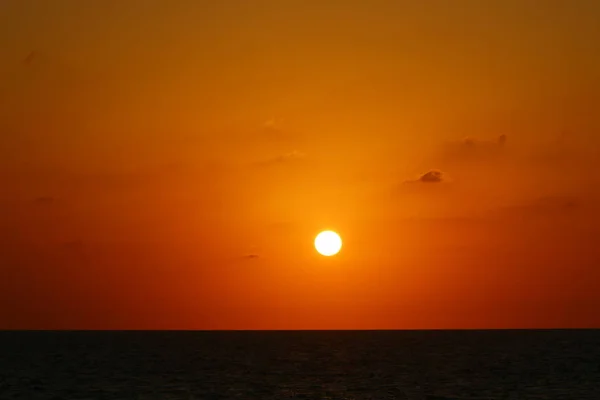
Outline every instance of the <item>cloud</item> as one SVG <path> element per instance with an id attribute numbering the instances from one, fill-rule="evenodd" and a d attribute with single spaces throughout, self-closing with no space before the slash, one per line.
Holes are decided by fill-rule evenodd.
<path id="1" fill-rule="evenodd" d="M 419 178 L 412 180 L 408 180 L 404 183 L 439 183 L 446 182 L 447 180 L 444 173 L 439 170 L 433 169 L 423 174 Z"/>
<path id="2" fill-rule="evenodd" d="M 567 196 L 544 196 L 527 203 L 509 206 L 500 208 L 500 215 L 526 216 L 524 215 L 535 216 L 562 215 L 571 215 L 582 208 L 582 204 L 581 200 L 575 197 Z"/>
<path id="3" fill-rule="evenodd" d="M 275 141 L 287 141 L 292 140 L 296 136 L 294 133 L 283 127 L 283 121 L 278 119 L 273 118 L 267 120 L 262 124 L 261 129 L 261 133 L 264 138 Z"/>
<path id="4" fill-rule="evenodd" d="M 464 138 L 464 139 L 456 144 L 461 147 L 466 148 L 479 148 L 481 149 L 485 148 L 490 149 L 494 149 L 501 148 L 505 146 L 507 141 L 507 137 L 504 133 L 496 138 L 497 139 L 492 141 L 490 140 L 485 140 L 469 137 Z"/>
<path id="5" fill-rule="evenodd" d="M 281 164 L 303 160 L 307 155 L 296 150 L 290 151 L 292 152 L 282 154 L 277 156 L 257 163 L 258 165 L 263 166 L 267 166 Z"/>
<path id="6" fill-rule="evenodd" d="M 488 160 L 498 157 L 506 151 L 507 143 L 507 136 L 503 134 L 499 136 L 494 140 L 485 140 L 469 137 L 463 139 L 459 141 L 455 141 L 444 144 L 438 152 L 438 158 L 443 162 L 462 162 Z"/>
<path id="7" fill-rule="evenodd" d="M 481 148 L 485 147 L 490 148 L 497 148 L 505 146 L 507 141 L 507 137 L 505 134 L 501 134 L 495 141 L 484 140 L 473 138 L 468 137 L 462 140 L 462 145 L 470 147 L 477 147 Z"/>
<path id="8" fill-rule="evenodd" d="M 437 170 L 431 170 L 424 174 L 419 178 L 419 181 L 426 183 L 438 183 L 443 181 L 443 174 L 441 171 Z"/>
<path id="9" fill-rule="evenodd" d="M 247 254 L 242 257 L 245 259 L 257 259 L 261 257 L 257 254 L 251 253 L 253 254 Z"/>

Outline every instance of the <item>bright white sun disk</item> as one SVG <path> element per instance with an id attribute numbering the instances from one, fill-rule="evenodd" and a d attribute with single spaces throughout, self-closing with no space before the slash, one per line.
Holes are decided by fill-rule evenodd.
<path id="1" fill-rule="evenodd" d="M 340 237 L 336 232 L 330 231 L 324 231 L 319 233 L 315 239 L 314 244 L 316 249 L 321 255 L 328 256 L 332 256 L 338 253 L 342 246 L 342 241 Z"/>

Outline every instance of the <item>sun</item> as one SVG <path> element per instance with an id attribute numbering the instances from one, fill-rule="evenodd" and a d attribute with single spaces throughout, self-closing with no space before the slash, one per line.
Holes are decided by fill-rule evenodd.
<path id="1" fill-rule="evenodd" d="M 332 256 L 338 253 L 342 246 L 342 241 L 340 236 L 336 232 L 332 231 L 321 231 L 316 237 L 314 243 L 315 248 L 317 252 L 324 256 Z"/>

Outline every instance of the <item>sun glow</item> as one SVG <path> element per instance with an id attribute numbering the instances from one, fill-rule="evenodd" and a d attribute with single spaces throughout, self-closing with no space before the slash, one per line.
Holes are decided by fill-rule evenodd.
<path id="1" fill-rule="evenodd" d="M 323 231 L 317 235 L 314 242 L 315 248 L 317 252 L 324 256 L 333 256 L 339 252 L 342 246 L 342 241 L 340 236 L 336 232 L 330 231 Z"/>

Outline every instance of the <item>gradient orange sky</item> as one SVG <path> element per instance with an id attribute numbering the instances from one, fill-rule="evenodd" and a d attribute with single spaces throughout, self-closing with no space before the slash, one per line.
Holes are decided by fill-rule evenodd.
<path id="1" fill-rule="evenodd" d="M 600 174 L 600 2 L 592 0 L 318 1 L 1 0 L 0 11 L 0 328 L 19 329 L 378 329 L 600 327 Z M 330 258 L 319 256 L 313 248 L 313 237 L 324 228 L 338 231 L 345 242 L 341 254 Z"/>

